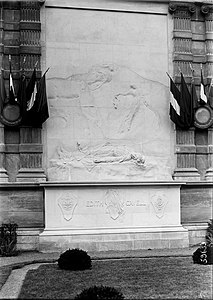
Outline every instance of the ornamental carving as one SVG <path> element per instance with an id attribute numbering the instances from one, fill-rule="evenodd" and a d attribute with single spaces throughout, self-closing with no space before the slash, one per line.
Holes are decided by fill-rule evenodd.
<path id="1" fill-rule="evenodd" d="M 202 12 L 205 16 L 206 15 L 213 12 L 213 5 L 209 4 L 210 5 L 207 4 L 205 4 L 201 6 L 201 14 Z"/>
<path id="2" fill-rule="evenodd" d="M 124 208 L 124 204 L 122 201 L 118 192 L 114 190 L 108 190 L 105 195 L 105 200 L 106 210 L 107 212 L 113 220 L 115 220 L 122 216 L 124 213 L 124 211 L 123 206 Z"/>
<path id="3" fill-rule="evenodd" d="M 157 195 L 152 196 L 151 201 L 152 204 L 156 215 L 158 218 L 162 218 L 164 215 L 166 206 L 168 202 L 168 200 L 165 195 L 155 194 Z"/>
<path id="4" fill-rule="evenodd" d="M 189 12 L 191 14 L 195 13 L 196 11 L 196 6 L 193 4 L 186 3 L 180 2 L 175 2 L 173 3 L 169 3 L 169 7 L 168 9 L 170 14 L 172 14 L 178 11 L 182 11 Z"/>
<path id="5" fill-rule="evenodd" d="M 61 195 L 58 199 L 58 204 L 62 212 L 64 219 L 67 221 L 71 220 L 73 216 L 74 211 L 78 203 L 78 199 L 76 195 L 72 193 L 68 193 Z"/>

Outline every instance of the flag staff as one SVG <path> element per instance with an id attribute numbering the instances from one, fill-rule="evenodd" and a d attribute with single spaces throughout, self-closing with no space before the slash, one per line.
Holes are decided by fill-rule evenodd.
<path id="1" fill-rule="evenodd" d="M 35 69 L 38 63 L 38 60 L 37 60 L 34 66 Z"/>
<path id="2" fill-rule="evenodd" d="M 49 71 L 50 67 L 49 66 L 45 72 L 44 72 L 43 76 Z"/>
<path id="3" fill-rule="evenodd" d="M 193 68 L 191 63 L 189 63 L 190 69 L 191 69 L 192 75 L 194 75 L 194 71 L 195 71 Z"/>
<path id="4" fill-rule="evenodd" d="M 172 80 L 171 76 L 166 72 L 167 76 Z"/>

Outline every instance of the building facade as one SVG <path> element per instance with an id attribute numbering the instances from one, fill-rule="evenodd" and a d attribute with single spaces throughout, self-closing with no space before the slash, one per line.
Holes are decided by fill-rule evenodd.
<path id="1" fill-rule="evenodd" d="M 213 74 L 213 1 L 172 1 L 60 0 L 40 1 L 1 1 L 0 39 L 0 62 L 7 93 L 9 88 L 10 57 L 15 88 L 17 92 L 22 71 L 29 80 L 36 65 L 37 80 L 49 68 L 46 78 L 49 118 L 39 127 L 27 126 L 22 124 L 15 112 L 8 113 L 12 119 L 8 123 L 3 119 L 0 125 L 0 179 L 1 223 L 18 223 L 18 248 L 28 250 L 51 251 L 74 247 L 96 250 L 186 247 L 200 242 L 204 239 L 207 223 L 212 217 L 213 182 L 213 102 L 209 97 L 208 108 L 210 118 L 205 122 L 206 114 L 201 111 L 201 123 L 196 123 L 188 129 L 179 129 L 171 120 L 169 114 L 170 92 L 168 73 L 179 88 L 182 72 L 189 89 L 193 77 L 198 98 L 201 81 L 201 65 L 205 86 L 209 87 Z"/>

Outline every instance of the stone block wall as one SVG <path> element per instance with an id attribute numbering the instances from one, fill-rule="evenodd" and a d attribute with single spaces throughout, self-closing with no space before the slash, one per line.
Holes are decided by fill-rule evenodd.
<path id="1" fill-rule="evenodd" d="M 0 224 L 5 223 L 16 223 L 18 226 L 17 232 L 18 234 L 18 250 L 38 250 L 38 237 L 40 233 L 44 227 L 44 204 L 43 189 L 37 184 L 19 184 L 1 184 L 0 195 Z"/>

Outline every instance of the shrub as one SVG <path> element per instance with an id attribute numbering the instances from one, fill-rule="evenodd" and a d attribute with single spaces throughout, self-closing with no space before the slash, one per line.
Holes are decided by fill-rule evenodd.
<path id="1" fill-rule="evenodd" d="M 119 300 L 124 299 L 124 298 L 123 294 L 113 287 L 106 286 L 100 285 L 102 286 L 93 286 L 87 289 L 84 289 L 81 293 L 77 295 L 74 299 L 78 300 L 85 299 L 91 300 L 90 299 L 94 300 L 103 299 L 103 300 L 108 299 L 115 299 Z"/>
<path id="2" fill-rule="evenodd" d="M 81 249 L 77 248 L 73 249 L 70 249 L 61 254 L 58 260 L 58 262 L 59 268 L 67 270 L 82 270 L 89 269 L 92 267 L 91 263 L 91 259 L 87 252 Z"/>
<path id="3" fill-rule="evenodd" d="M 0 255 L 3 256 L 12 256 L 17 255 L 18 252 L 16 248 L 17 240 L 17 234 L 16 229 L 17 231 L 18 225 L 15 223 L 10 223 L 8 224 L 2 224 L 0 228 Z"/>

